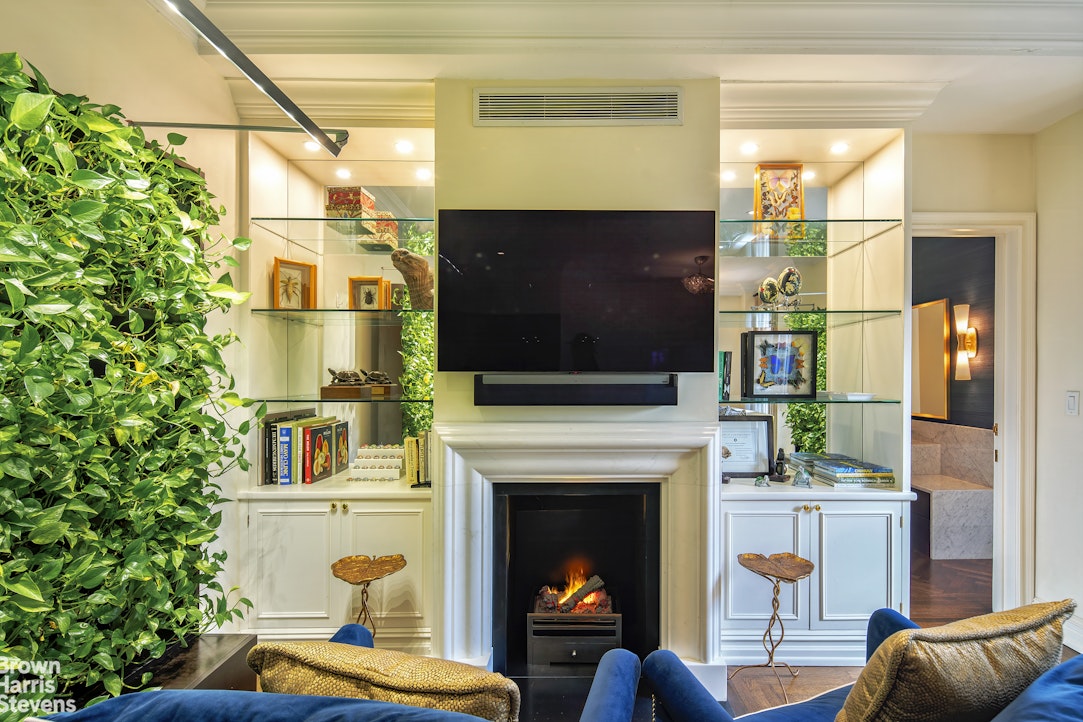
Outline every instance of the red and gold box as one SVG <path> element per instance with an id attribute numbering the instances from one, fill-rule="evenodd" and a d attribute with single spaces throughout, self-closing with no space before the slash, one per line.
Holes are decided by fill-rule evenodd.
<path id="1" fill-rule="evenodd" d="M 374 196 L 361 186 L 326 186 L 327 196 L 326 211 L 328 218 L 353 218 L 366 219 L 361 225 L 371 233 L 376 232 L 376 205 Z"/>

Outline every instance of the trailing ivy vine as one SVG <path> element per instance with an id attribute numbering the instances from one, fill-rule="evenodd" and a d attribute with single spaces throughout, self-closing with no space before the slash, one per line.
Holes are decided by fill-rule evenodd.
<path id="1" fill-rule="evenodd" d="M 432 399 L 435 361 L 434 315 L 432 311 L 411 310 L 408 290 L 403 288 L 402 309 L 401 353 L 403 360 L 403 370 L 400 380 L 403 397 L 413 399 Z M 433 409 L 431 403 L 402 403 L 402 436 L 419 436 L 421 432 L 431 428 L 433 420 Z M 435 249 L 434 233 L 430 230 L 421 231 L 416 224 L 411 224 L 406 230 L 404 244 L 407 249 L 422 256 L 433 256 Z"/>
<path id="2" fill-rule="evenodd" d="M 227 274 L 213 278 L 216 264 L 236 265 L 228 250 L 247 247 L 247 238 L 225 243 L 210 236 L 224 209 L 216 207 L 202 177 L 123 120 L 116 106 L 91 104 L 85 97 L 54 93 L 38 71 L 24 72 L 19 55 L 0 54 L 0 541 L 0 657 L 59 662 L 56 694 L 121 693 L 125 671 L 134 660 L 160 656 L 169 643 L 239 616 L 247 600 L 232 601 L 216 580 L 226 553 L 208 551 L 221 521 L 221 493 L 213 477 L 233 465 L 248 466 L 238 445 L 250 422 L 232 428 L 224 417 L 229 406 L 244 405 L 220 354 L 235 336 L 207 333 L 207 316 L 243 300 Z"/>
<path id="3" fill-rule="evenodd" d="M 822 404 L 789 404 L 785 411 L 785 422 L 791 433 L 791 439 L 796 450 L 805 452 L 826 453 L 826 406 Z M 815 389 L 826 390 L 827 360 L 826 313 L 800 312 L 786 315 L 785 324 L 790 330 L 810 330 L 818 332 Z M 826 226 L 822 223 L 810 223 L 805 226 L 804 238 L 787 242 L 787 251 L 789 256 L 826 256 Z"/>

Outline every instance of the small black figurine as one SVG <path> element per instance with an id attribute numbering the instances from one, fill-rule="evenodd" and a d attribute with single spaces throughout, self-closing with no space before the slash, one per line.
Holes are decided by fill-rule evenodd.
<path id="1" fill-rule="evenodd" d="M 781 477 L 785 475 L 786 468 L 784 450 L 779 448 L 775 463 L 775 475 Z"/>

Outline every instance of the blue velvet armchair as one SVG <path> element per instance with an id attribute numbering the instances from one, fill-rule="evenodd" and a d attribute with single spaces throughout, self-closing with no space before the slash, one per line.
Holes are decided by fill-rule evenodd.
<path id="1" fill-rule="evenodd" d="M 995 722 L 1065 722 L 1083 720 L 1083 654 L 1057 664 L 1061 656 L 1061 623 L 1070 615 L 1075 603 L 1038 605 L 966 620 L 939 628 L 947 633 L 938 634 L 935 628 L 905 634 L 905 641 L 891 640 L 873 661 L 874 654 L 894 633 L 920 627 L 892 609 L 880 609 L 870 617 L 866 641 L 867 665 L 857 683 L 831 690 L 811 699 L 742 716 L 742 722 L 833 722 L 837 720 L 990 719 Z M 643 678 L 654 695 L 656 719 L 662 722 L 730 722 L 734 720 L 671 651 L 659 650 L 649 654 L 642 664 Z M 987 704 L 994 698 L 992 711 L 976 715 L 969 709 L 954 714 L 949 700 L 944 708 L 945 693 L 934 681 L 925 684 L 914 658 L 908 658 L 898 675 L 884 675 L 870 682 L 864 676 L 883 672 L 881 663 L 889 652 L 897 658 L 924 644 L 941 649 L 931 658 L 948 665 L 940 671 L 943 677 L 965 679 L 977 668 L 997 674 L 1014 665 L 1024 668 L 1022 681 L 1005 679 L 1002 684 L 987 679 L 978 686 L 971 685 L 968 703 Z M 846 700 L 853 688 L 860 703 L 872 698 L 878 704 L 897 693 L 898 686 L 910 684 L 912 688 L 901 693 L 911 710 L 903 710 L 904 704 L 883 704 L 873 711 L 846 716 L 851 703 Z M 951 657 L 947 646 L 963 647 L 969 658 Z M 922 709 L 922 701 L 934 700 L 939 710 Z M 1030 625 L 1024 615 L 1046 615 Z M 983 624 L 992 630 L 982 636 Z"/>

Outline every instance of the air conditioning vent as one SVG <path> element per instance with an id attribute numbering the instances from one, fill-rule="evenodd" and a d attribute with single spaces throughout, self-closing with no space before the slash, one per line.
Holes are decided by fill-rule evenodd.
<path id="1" fill-rule="evenodd" d="M 474 126 L 551 126 L 682 125 L 682 95 L 680 87 L 619 87 L 615 88 L 499 88 L 474 89 Z"/>

